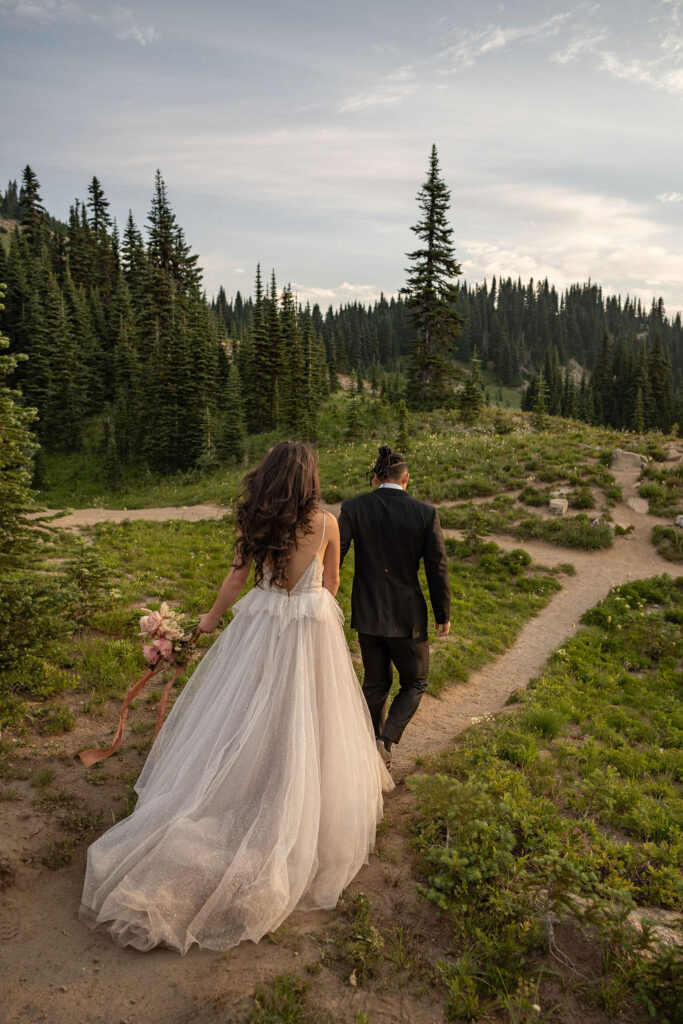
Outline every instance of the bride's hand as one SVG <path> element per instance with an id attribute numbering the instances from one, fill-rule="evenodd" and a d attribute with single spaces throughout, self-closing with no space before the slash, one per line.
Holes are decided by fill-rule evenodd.
<path id="1" fill-rule="evenodd" d="M 205 613 L 199 616 L 198 624 L 196 628 L 196 633 L 211 633 L 215 631 L 218 625 L 219 620 L 214 616 L 209 613 Z"/>

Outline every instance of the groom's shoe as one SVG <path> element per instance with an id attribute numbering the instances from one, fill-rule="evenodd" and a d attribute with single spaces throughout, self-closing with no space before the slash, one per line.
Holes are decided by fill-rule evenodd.
<path id="1" fill-rule="evenodd" d="M 391 751 L 387 749 L 382 739 L 377 738 L 376 742 L 378 751 L 388 771 L 391 769 L 391 762 L 392 760 Z"/>

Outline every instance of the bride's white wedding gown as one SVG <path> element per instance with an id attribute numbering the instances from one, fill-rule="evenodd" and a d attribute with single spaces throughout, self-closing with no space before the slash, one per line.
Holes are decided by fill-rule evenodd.
<path id="1" fill-rule="evenodd" d="M 90 846 L 80 916 L 89 926 L 108 930 L 117 942 L 145 951 L 161 943 L 185 953 L 194 944 L 222 951 L 246 939 L 256 941 L 279 926 L 294 909 L 330 908 L 370 855 L 382 809 L 382 790 L 394 787 L 378 754 L 369 714 L 354 671 L 342 627 L 343 613 L 329 591 L 322 587 L 322 566 L 317 554 L 291 591 L 272 585 L 268 576 L 233 607 L 234 619 L 209 650 L 179 696 L 157 738 L 135 786 L 139 799 L 133 814 L 116 824 Z"/>

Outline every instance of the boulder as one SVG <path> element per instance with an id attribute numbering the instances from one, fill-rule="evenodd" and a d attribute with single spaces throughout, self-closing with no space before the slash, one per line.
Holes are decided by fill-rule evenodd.
<path id="1" fill-rule="evenodd" d="M 568 506 L 568 501 L 564 498 L 557 497 L 551 500 L 549 504 L 549 511 L 552 516 L 562 516 L 567 512 Z"/>
<path id="2" fill-rule="evenodd" d="M 647 500 L 635 496 L 627 499 L 626 505 L 638 514 L 647 514 L 649 510 L 649 506 Z"/>
<path id="3" fill-rule="evenodd" d="M 676 526 L 682 528 L 683 528 L 683 515 L 677 515 L 674 521 Z"/>
<path id="4" fill-rule="evenodd" d="M 638 453 L 617 449 L 613 453 L 612 463 L 610 468 L 614 471 L 640 471 L 643 466 L 647 466 L 648 460 L 646 456 Z"/>

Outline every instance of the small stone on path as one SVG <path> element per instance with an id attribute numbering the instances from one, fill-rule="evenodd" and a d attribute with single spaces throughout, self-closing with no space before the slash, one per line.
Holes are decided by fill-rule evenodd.
<path id="1" fill-rule="evenodd" d="M 647 514 L 649 511 L 649 505 L 646 499 L 634 496 L 628 498 L 626 502 L 627 506 L 635 512 L 639 514 Z"/>
<path id="2" fill-rule="evenodd" d="M 564 498 L 553 498 L 549 504 L 549 511 L 552 516 L 562 516 L 567 512 L 568 506 L 568 501 Z"/>
<path id="3" fill-rule="evenodd" d="M 618 471 L 639 470 L 648 464 L 648 460 L 646 456 L 638 453 L 617 449 L 614 452 L 611 467 L 612 471 Z"/>

